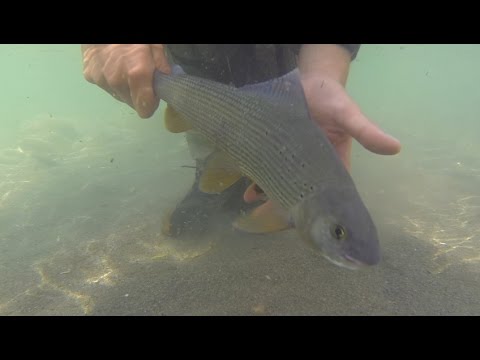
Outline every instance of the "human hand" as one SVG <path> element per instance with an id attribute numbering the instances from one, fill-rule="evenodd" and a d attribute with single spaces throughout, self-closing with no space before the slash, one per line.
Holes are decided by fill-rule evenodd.
<path id="1" fill-rule="evenodd" d="M 159 101 L 153 91 L 153 75 L 155 68 L 168 74 L 171 70 L 161 44 L 108 44 L 106 45 L 82 45 L 84 76 L 86 80 L 97 85 L 109 93 L 116 99 L 125 103 L 135 109 L 141 118 L 150 118 L 158 107 Z"/>
<path id="2" fill-rule="evenodd" d="M 399 141 L 384 132 L 364 115 L 358 105 L 350 98 L 342 84 L 325 74 L 318 74 L 314 77 L 303 78 L 302 82 L 305 92 L 307 102 L 312 118 L 322 129 L 335 148 L 348 171 L 351 167 L 351 159 L 352 137 L 367 149 L 374 153 L 384 155 L 394 155 L 400 151 L 401 146 Z M 252 184 L 246 191 L 243 199 L 248 203 L 258 200 L 263 196 L 262 191 L 256 184 Z"/>
<path id="3" fill-rule="evenodd" d="M 400 151 L 401 145 L 399 141 L 384 132 L 363 114 L 360 108 L 347 93 L 345 86 L 348 75 L 350 63 L 350 55 L 343 49 L 338 46 L 325 44 L 327 45 L 308 45 L 303 47 L 300 54 L 299 65 L 302 84 L 311 116 L 317 122 L 333 145 L 346 168 L 350 171 L 351 167 L 351 157 L 352 139 L 354 138 L 367 149 L 374 153 L 384 155 L 394 155 Z M 244 199 L 248 204 L 264 197 L 260 188 L 254 183 L 244 192 Z"/>
<path id="4" fill-rule="evenodd" d="M 364 115 L 359 107 L 355 102 L 347 93 L 343 85 L 338 81 L 327 74 L 318 73 L 302 78 L 302 84 L 304 88 L 309 109 L 312 117 L 324 131 L 327 137 L 334 146 L 346 168 L 350 171 L 351 163 L 351 157 L 352 137 L 367 149 L 374 153 L 382 155 L 393 155 L 398 153 L 401 148 L 400 142 L 384 132 Z"/>

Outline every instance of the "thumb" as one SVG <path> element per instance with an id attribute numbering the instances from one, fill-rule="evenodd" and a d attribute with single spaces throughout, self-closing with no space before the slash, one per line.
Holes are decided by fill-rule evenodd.
<path id="1" fill-rule="evenodd" d="M 398 140 L 382 131 L 379 127 L 372 122 L 357 108 L 352 113 L 347 115 L 341 120 L 344 130 L 349 134 L 368 150 L 377 154 L 384 155 L 394 155 L 400 152 L 401 148 L 401 144 Z"/>

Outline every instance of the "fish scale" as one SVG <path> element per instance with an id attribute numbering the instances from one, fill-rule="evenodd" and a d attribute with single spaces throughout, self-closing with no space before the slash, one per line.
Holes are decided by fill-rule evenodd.
<path id="1" fill-rule="evenodd" d="M 180 114 L 197 130 L 202 133 L 219 148 L 227 153 L 234 159 L 241 170 L 261 186 L 267 195 L 277 199 L 284 207 L 291 207 L 313 192 L 332 176 L 331 169 L 335 169 L 343 177 L 347 173 L 333 164 L 331 159 L 335 157 L 334 151 L 317 125 L 309 120 L 307 111 L 303 102 L 292 96 L 288 102 L 288 89 L 280 96 L 274 96 L 282 90 L 278 86 L 271 89 L 273 93 L 256 94 L 246 89 L 240 89 L 205 79 L 184 75 L 176 75 L 170 76 L 156 73 L 156 92 L 174 109 Z M 270 102 L 261 102 L 263 96 L 269 97 Z M 287 167 L 289 176 L 284 176 Z M 328 172 L 321 170 L 328 168 Z"/>

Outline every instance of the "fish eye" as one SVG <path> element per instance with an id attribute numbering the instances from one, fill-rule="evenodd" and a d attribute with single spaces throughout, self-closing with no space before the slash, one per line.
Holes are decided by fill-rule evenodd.
<path id="1" fill-rule="evenodd" d="M 346 238 L 346 232 L 345 228 L 338 224 L 333 224 L 330 229 L 332 236 L 336 238 L 338 240 L 342 240 Z"/>

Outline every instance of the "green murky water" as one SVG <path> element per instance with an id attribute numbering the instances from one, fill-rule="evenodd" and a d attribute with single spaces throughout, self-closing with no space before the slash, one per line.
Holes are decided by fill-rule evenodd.
<path id="1" fill-rule="evenodd" d="M 351 71 L 348 90 L 370 118 L 403 143 L 402 153 L 392 158 L 372 154 L 355 144 L 353 156 L 353 175 L 378 227 L 384 260 L 378 267 L 357 273 L 338 268 L 308 252 L 293 232 L 264 236 L 247 236 L 228 231 L 216 231 L 207 237 L 186 242 L 175 242 L 161 235 L 161 219 L 189 189 L 193 178 L 193 169 L 181 165 L 192 165 L 183 136 L 165 132 L 159 112 L 149 120 L 140 120 L 133 111 L 83 79 L 79 45 L 0 45 L 1 100 L 0 163 L 0 315 L 97 315 L 110 314 L 275 315 L 298 314 L 325 315 L 448 315 L 480 314 L 480 306 L 480 130 L 480 72 L 475 71 L 480 55 L 479 45 L 406 45 L 363 45 Z"/>

